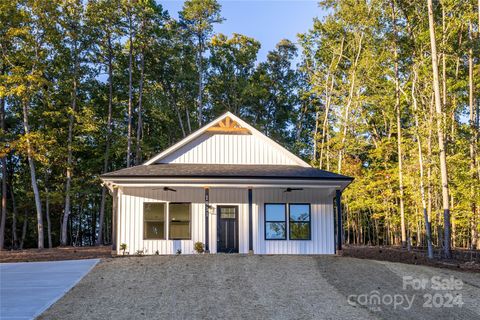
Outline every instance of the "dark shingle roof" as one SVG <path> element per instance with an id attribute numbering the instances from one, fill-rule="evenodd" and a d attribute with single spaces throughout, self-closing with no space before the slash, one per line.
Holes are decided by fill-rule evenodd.
<path id="1" fill-rule="evenodd" d="M 103 174 L 101 178 L 227 178 L 238 179 L 242 178 L 279 179 L 301 179 L 324 180 L 345 180 L 350 181 L 354 178 L 314 168 L 291 165 L 247 165 L 213 164 L 153 164 L 151 165 L 141 165 Z"/>

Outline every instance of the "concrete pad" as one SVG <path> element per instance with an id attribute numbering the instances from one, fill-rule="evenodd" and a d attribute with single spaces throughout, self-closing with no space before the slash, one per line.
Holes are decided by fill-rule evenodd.
<path id="1" fill-rule="evenodd" d="M 99 261 L 99 259 L 89 259 L 87 260 L 78 260 L 43 262 L 13 263 L 6 263 L 0 264 L 0 319 L 33 319 L 39 315 L 60 298 L 85 276 Z"/>

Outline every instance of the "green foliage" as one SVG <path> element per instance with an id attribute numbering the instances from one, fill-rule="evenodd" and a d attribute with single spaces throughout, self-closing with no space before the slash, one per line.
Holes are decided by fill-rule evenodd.
<path id="1" fill-rule="evenodd" d="M 33 158 L 42 206 L 45 210 L 48 198 L 53 246 L 59 243 L 61 220 L 65 205 L 67 168 L 72 170 L 71 213 L 68 223 L 68 244 L 93 245 L 98 234 L 102 195 L 99 174 L 126 167 L 129 46 L 129 13 L 132 19 L 133 83 L 133 132 L 140 126 L 138 160 L 147 159 L 197 129 L 199 122 L 211 120 L 227 110 L 239 115 L 264 133 L 320 168 L 353 176 L 355 180 L 344 193 L 348 242 L 397 243 L 400 230 L 399 207 L 399 177 L 395 96 L 395 44 L 398 57 L 405 213 L 409 233 L 419 245 L 424 242 L 418 140 L 423 156 L 425 198 L 433 226 L 435 244 L 440 245 L 442 228 L 441 191 L 435 116 L 432 110 L 432 74 L 426 3 L 416 1 L 387 1 L 327 0 L 319 3 L 329 13 L 324 19 L 314 19 L 310 30 L 291 40 L 281 39 L 263 62 L 256 61 L 261 43 L 250 37 L 236 33 L 230 36 L 214 33 L 214 25 L 223 21 L 220 4 L 214 0 L 187 0 L 178 19 L 174 19 L 155 1 L 97 0 L 41 1 L 0 1 L 0 101 L 5 107 L 5 128 L 1 133 L 0 154 L 6 158 L 8 194 L 6 246 L 19 248 L 24 221 L 26 227 L 24 247 L 35 246 L 37 231 L 28 153 Z M 480 85 L 478 26 L 475 2 L 447 0 L 435 3 L 436 33 L 440 56 L 441 78 L 445 75 L 444 129 L 447 142 L 447 157 L 456 246 L 471 246 L 480 229 L 480 169 L 478 127 L 475 123 Z M 468 56 L 472 49 L 474 103 L 476 115 L 470 124 Z M 111 199 L 106 192 L 103 241 L 111 243 Z M 67 144 L 70 119 L 73 124 L 72 145 Z M 200 120 L 197 106 L 203 96 L 203 114 Z M 29 134 L 25 133 L 24 109 L 28 117 Z M 396 34 L 392 18 L 392 2 L 396 13 Z M 144 72 L 143 87 L 140 91 L 142 63 Z M 72 151 L 72 162 L 68 162 L 69 146 Z M 76 96 L 76 107 L 72 108 L 73 92 Z M 471 22 L 473 34 L 468 34 Z"/>
<path id="2" fill-rule="evenodd" d="M 123 243 L 120 245 L 120 250 L 122 250 L 123 254 L 124 256 L 125 254 L 125 252 L 127 248 L 127 244 Z"/>
<path id="3" fill-rule="evenodd" d="M 195 242 L 194 247 L 195 252 L 200 253 L 198 254 L 204 253 L 204 244 L 201 242 Z"/>
<path id="4" fill-rule="evenodd" d="M 420 190 L 420 172 L 418 140 L 422 151 L 426 208 L 433 223 L 435 244 L 441 246 L 442 228 L 441 186 L 436 133 L 436 118 L 432 105 L 432 73 L 428 24 L 427 5 L 423 2 L 385 1 L 342 1 L 321 1 L 321 7 L 329 10 L 329 15 L 322 20 L 315 20 L 312 30 L 299 36 L 303 59 L 300 69 L 306 74 L 307 92 L 316 104 L 318 133 L 313 137 L 317 147 L 316 157 L 311 163 L 355 177 L 354 181 L 344 194 L 346 214 L 346 241 L 353 243 L 398 244 L 400 231 L 400 199 L 395 96 L 395 44 L 398 64 L 400 94 L 399 99 L 402 158 L 403 162 L 404 197 L 408 233 L 417 245 L 425 245 L 422 196 Z M 475 246 L 478 239 L 479 213 L 478 190 L 479 183 L 478 152 L 472 157 L 470 149 L 479 150 L 478 138 L 474 142 L 465 115 L 471 115 L 468 103 L 468 48 L 473 47 L 473 64 L 478 65 L 479 42 L 468 38 L 468 23 L 477 24 L 474 5 L 468 2 L 442 1 L 435 6 L 437 44 L 440 49 L 441 81 L 445 83 L 444 128 L 447 141 L 447 157 L 453 217 L 453 241 L 456 246 Z M 478 67 L 474 73 L 474 92 L 479 92 Z M 322 129 L 321 122 L 326 118 L 326 127 Z M 391 18 L 394 9 L 396 20 Z"/>

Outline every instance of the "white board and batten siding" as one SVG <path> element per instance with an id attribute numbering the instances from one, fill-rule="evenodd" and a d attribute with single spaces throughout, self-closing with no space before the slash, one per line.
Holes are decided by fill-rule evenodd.
<path id="1" fill-rule="evenodd" d="M 169 154 L 163 158 L 159 159 L 156 163 L 187 163 L 210 164 L 251 164 L 256 165 L 260 164 L 279 165 L 298 165 L 294 158 L 291 157 L 278 147 L 269 142 L 254 135 L 213 134 L 206 132 L 194 140 Z"/>
<path id="2" fill-rule="evenodd" d="M 184 254 L 194 254 L 194 242 L 205 242 L 205 194 L 203 188 L 178 187 L 176 192 L 164 191 L 161 187 L 155 188 L 147 185 L 142 187 L 119 186 L 118 199 L 117 250 L 121 255 L 120 244 L 127 243 L 127 251 L 132 254 L 142 251 L 146 254 L 175 254 L 179 249 Z M 333 190 L 323 188 L 313 188 L 285 193 L 283 188 L 257 188 L 253 185 L 252 224 L 254 254 L 333 254 L 335 249 L 334 234 Z M 148 161 L 144 165 L 153 165 L 162 163 L 207 164 L 272 165 L 292 165 L 310 167 L 305 162 L 262 134 L 239 118 L 228 113 Z M 144 240 L 143 206 L 145 202 L 191 202 L 191 240 Z M 265 240 L 264 203 L 307 203 L 311 203 L 311 240 Z M 238 206 L 239 217 L 238 222 L 238 240 L 240 253 L 249 253 L 249 233 L 248 188 L 210 188 L 209 195 L 211 208 L 209 212 L 209 244 L 211 253 L 217 253 L 217 206 L 222 205 Z M 212 126 L 229 116 L 243 127 L 248 129 L 248 134 L 232 134 L 221 132 L 210 132 L 206 129 Z M 166 232 L 168 236 L 168 222 Z"/>
<path id="3" fill-rule="evenodd" d="M 121 254 L 120 244 L 126 243 L 129 254 L 136 254 L 138 251 L 142 251 L 146 254 L 154 254 L 158 251 L 159 254 L 175 254 L 179 248 L 184 253 L 193 253 L 193 244 L 197 241 L 204 242 L 204 204 L 202 203 L 204 198 L 204 191 L 200 188 L 186 188 L 178 192 L 173 192 L 165 191 L 160 188 L 145 188 L 120 188 L 118 195 L 118 216 L 117 251 Z M 191 240 L 150 240 L 144 239 L 144 231 L 143 210 L 145 202 L 191 202 Z"/>
<path id="4" fill-rule="evenodd" d="M 119 217 L 118 225 L 117 244 L 127 243 L 127 250 L 131 255 L 141 251 L 145 254 L 175 254 L 179 248 L 183 254 L 194 254 L 194 243 L 198 241 L 205 243 L 205 215 L 204 190 L 200 188 L 177 188 L 177 192 L 171 192 L 156 188 L 120 188 L 118 202 Z M 253 246 L 255 254 L 334 254 L 334 227 L 332 198 L 327 196 L 324 189 L 306 189 L 300 192 L 285 193 L 282 189 L 262 188 L 255 188 L 253 192 Z M 143 240 L 143 206 L 144 202 L 191 202 L 191 240 Z M 264 240 L 264 207 L 264 203 L 311 203 L 311 240 Z M 210 203 L 209 228 L 210 232 L 209 241 L 211 253 L 216 253 L 217 226 L 216 213 L 218 205 L 231 205 L 238 206 L 239 253 L 248 253 L 248 190 L 236 188 L 211 188 L 210 193 Z M 121 254 L 121 249 L 116 250 Z"/>
<path id="5" fill-rule="evenodd" d="M 333 198 L 327 195 L 326 189 L 306 189 L 299 191 L 286 192 L 282 189 L 261 188 L 263 189 L 254 189 L 252 194 L 254 203 L 253 218 L 254 252 L 260 254 L 331 254 L 335 253 L 334 232 Z M 265 223 L 264 203 L 284 203 L 288 206 L 289 203 L 309 203 L 311 212 L 311 240 L 270 240 L 265 240 Z M 288 239 L 288 222 L 287 220 L 287 239 Z"/>

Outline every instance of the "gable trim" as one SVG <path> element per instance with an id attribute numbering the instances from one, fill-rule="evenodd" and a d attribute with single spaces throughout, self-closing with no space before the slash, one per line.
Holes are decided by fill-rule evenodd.
<path id="1" fill-rule="evenodd" d="M 241 119 L 230 112 L 226 112 L 226 113 L 207 124 L 167 149 L 146 161 L 143 165 L 151 165 L 164 158 L 185 145 L 198 137 L 228 117 L 236 122 L 244 128 L 249 130 L 253 135 L 269 144 L 280 151 L 293 161 L 299 165 L 305 167 L 311 167 L 310 165 L 288 150 L 247 123 Z"/>

